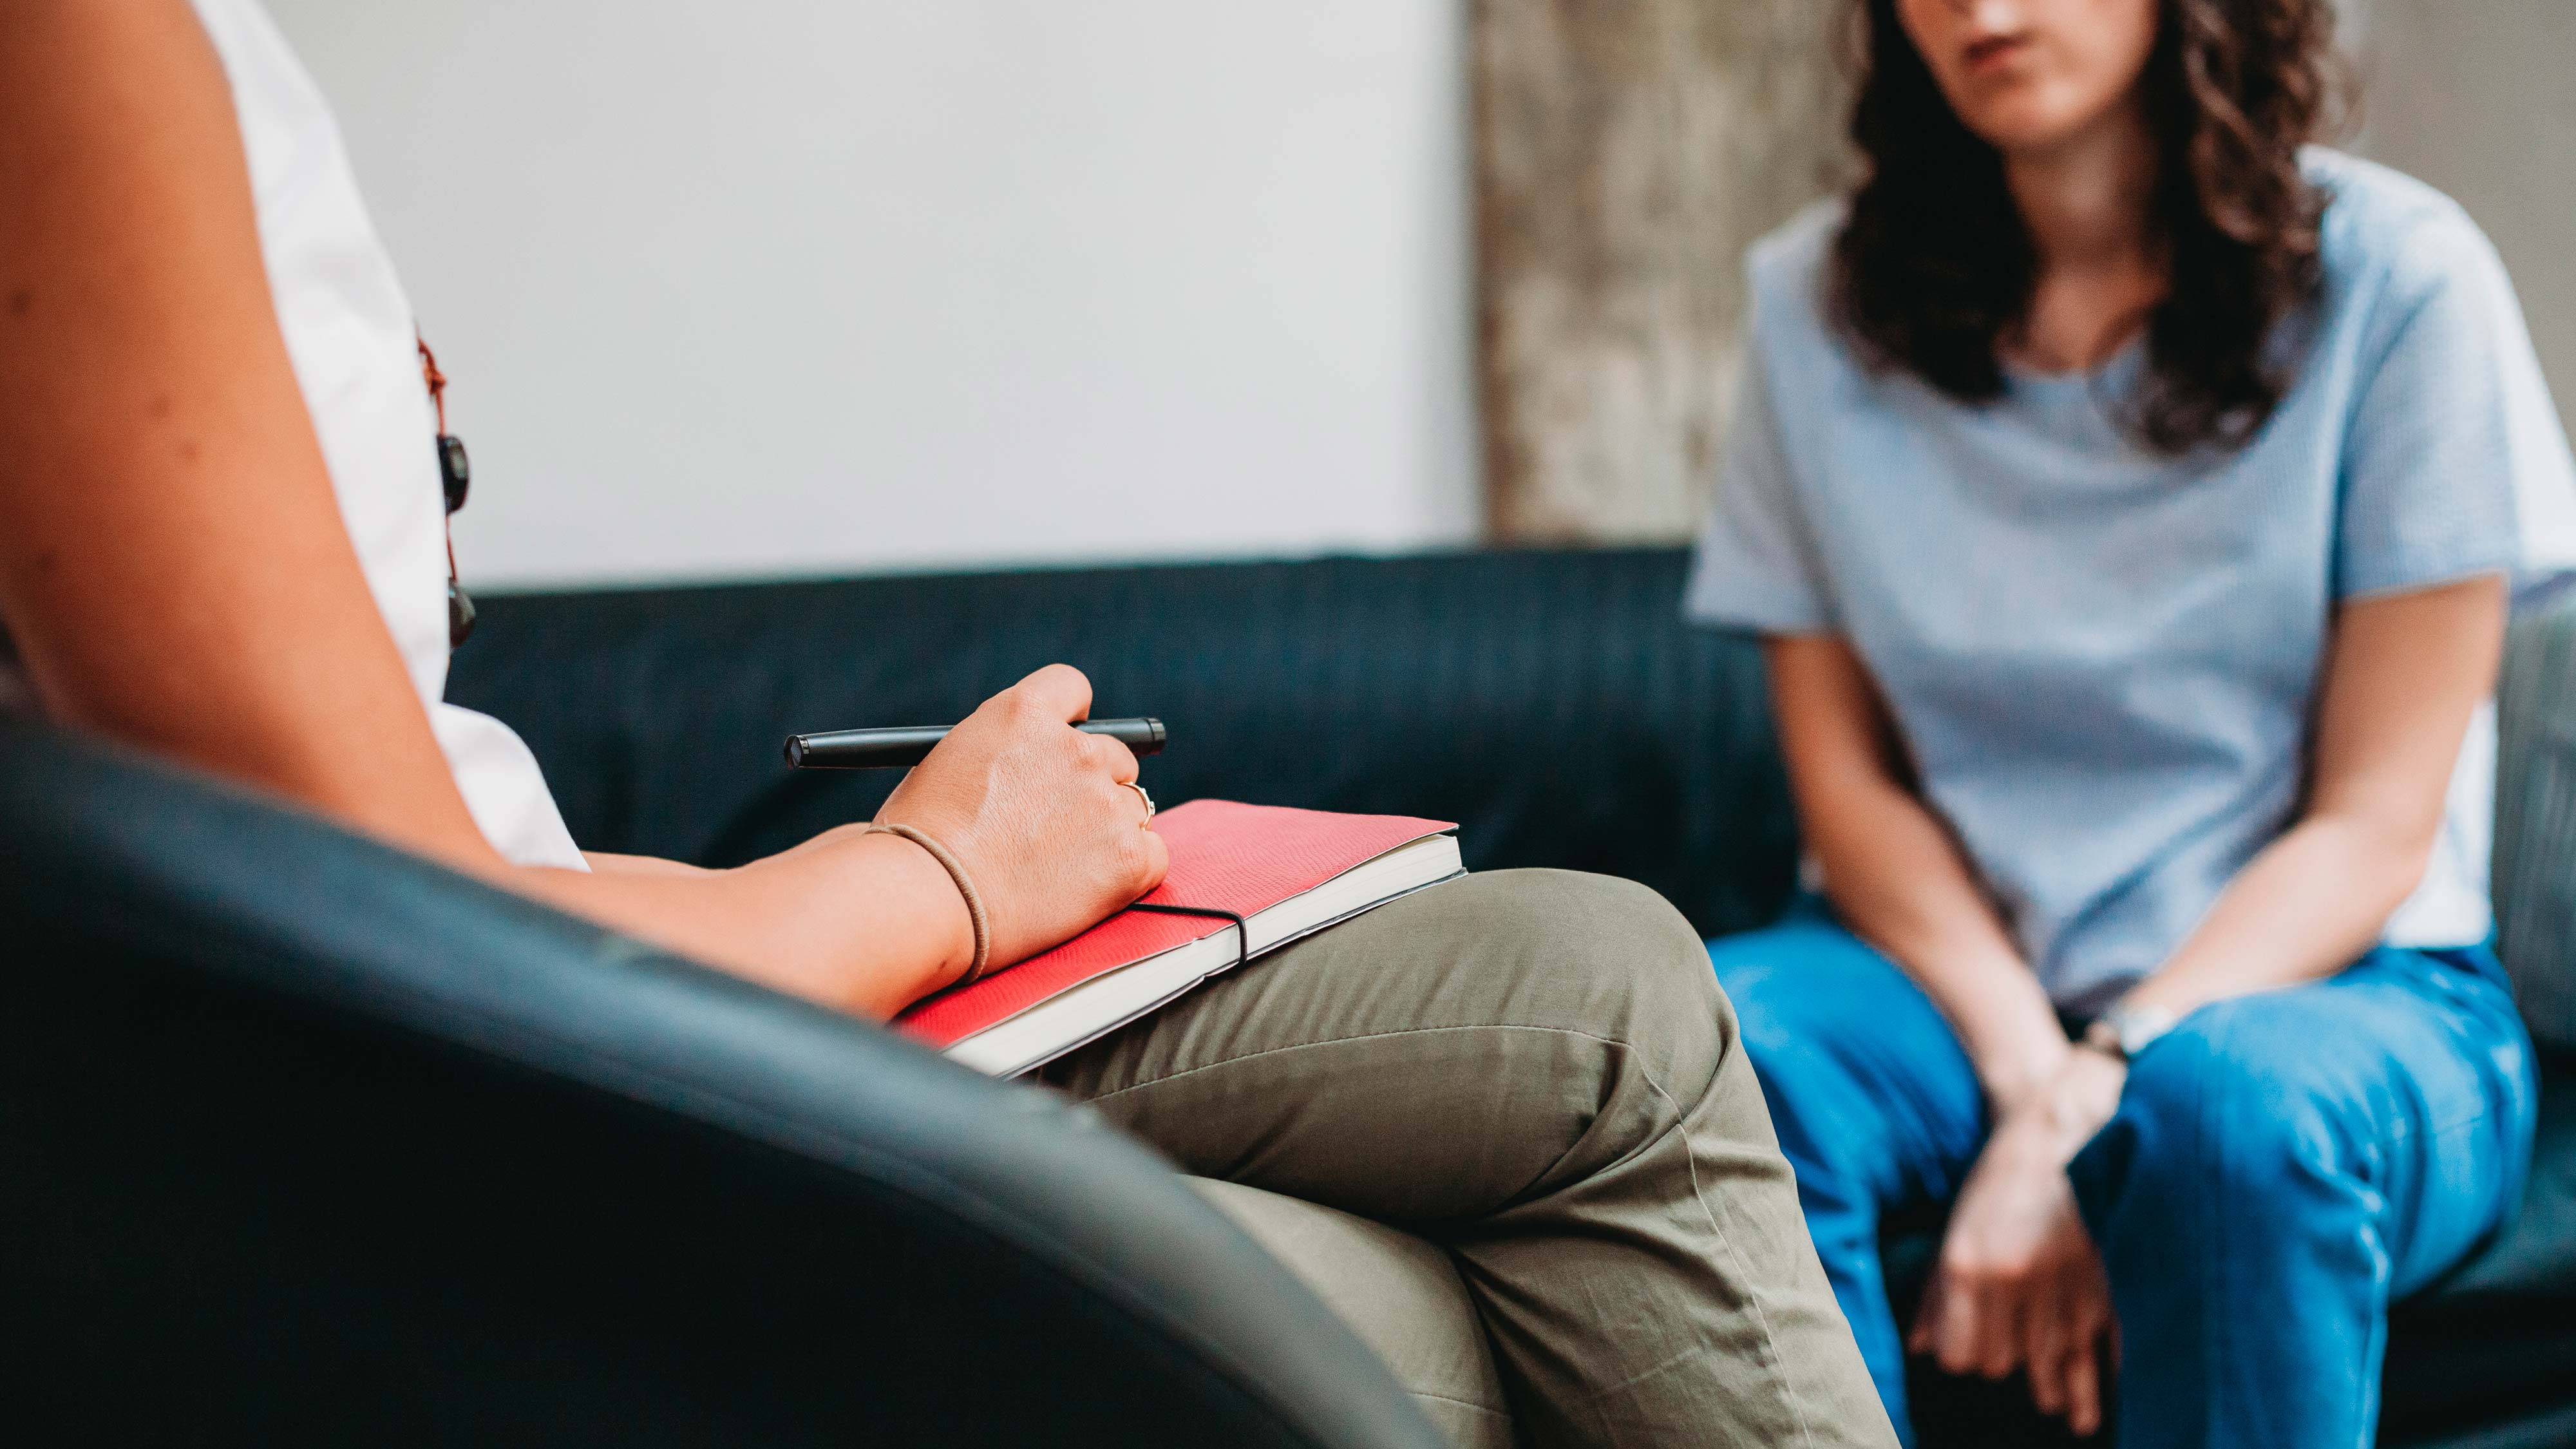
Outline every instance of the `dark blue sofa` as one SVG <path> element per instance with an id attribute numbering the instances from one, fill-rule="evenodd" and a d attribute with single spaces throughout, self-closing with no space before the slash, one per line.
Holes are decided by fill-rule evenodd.
<path id="1" fill-rule="evenodd" d="M 1214 796 L 1337 810 L 1402 812 L 1458 820 L 1472 867 L 1557 866 L 1617 873 L 1654 885 L 1710 934 L 1762 923 L 1791 888 L 1796 840 L 1751 642 L 1686 628 L 1675 614 L 1685 560 L 1675 549 L 1641 549 L 1015 573 L 491 598 L 456 666 L 450 697 L 508 720 L 530 741 L 584 845 L 717 864 L 739 861 L 872 811 L 890 781 L 879 775 L 790 774 L 777 755 L 787 731 L 951 719 L 1036 665 L 1065 659 L 1092 675 L 1103 714 L 1157 713 L 1171 724 L 1174 744 L 1144 774 L 1158 800 Z M 2396 1312 L 2386 1370 L 2385 1443 L 2487 1449 L 2576 1442 L 2576 1058 L 2549 1051 L 2540 1154 L 2520 1220 L 2446 1282 Z M 2498 869 L 2508 962 L 2555 1012 L 2576 992 L 2576 947 L 2566 882 L 2576 873 L 2576 629 L 2564 615 L 2518 629 L 2507 689 L 2507 750 Z M 2052 1443 L 2011 1385 L 1925 1383 L 1922 1425 L 1933 1444 Z M 1889 1242 L 1898 1277 L 1925 1260 L 1934 1223 Z"/>

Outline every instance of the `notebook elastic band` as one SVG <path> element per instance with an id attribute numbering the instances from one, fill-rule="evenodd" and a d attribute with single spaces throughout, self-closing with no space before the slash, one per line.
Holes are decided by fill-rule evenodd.
<path id="1" fill-rule="evenodd" d="M 1143 913 L 1222 919 L 1234 925 L 1238 939 L 1238 956 L 1234 966 L 1239 967 L 1248 964 L 1248 927 L 1244 915 L 1220 909 L 1137 902 L 1127 908 Z"/>

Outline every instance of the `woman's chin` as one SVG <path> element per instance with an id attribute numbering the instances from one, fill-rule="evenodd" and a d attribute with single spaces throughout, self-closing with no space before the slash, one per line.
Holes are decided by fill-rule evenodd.
<path id="1" fill-rule="evenodd" d="M 2089 86 L 2032 80 L 1994 88 L 1981 96 L 1953 97 L 1953 108 L 1970 131 L 2009 157 L 2042 157 L 2062 151 L 2120 119 L 2123 109 L 2118 94 L 2099 95 Z"/>
<path id="2" fill-rule="evenodd" d="M 1967 119 L 1970 130 L 2007 157 L 2044 157 L 2062 151 L 2090 131 L 2097 117 L 2033 99 L 2028 103 L 1998 105 Z"/>

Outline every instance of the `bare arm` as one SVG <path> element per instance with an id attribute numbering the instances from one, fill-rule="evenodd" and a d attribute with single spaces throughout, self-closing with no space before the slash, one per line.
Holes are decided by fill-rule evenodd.
<path id="1" fill-rule="evenodd" d="M 2502 579 L 2490 577 L 2346 604 L 2337 617 L 2314 734 L 2310 789 L 2300 820 L 2239 871 L 2203 922 L 2165 965 L 2126 998 L 2184 1013 L 2212 1001 L 2332 975 L 2367 950 L 2423 876 L 2444 816 L 2447 789 L 2471 715 L 2495 688 L 2506 621 L 2506 594 Z"/>
<path id="2" fill-rule="evenodd" d="M 2183 1013 L 2216 1000 L 2329 976 L 2369 948 L 2425 870 L 2468 719 L 2493 688 L 2506 612 L 2502 582 L 2492 577 L 2344 606 L 2336 619 L 2313 738 L 2309 795 L 2298 821 L 2240 871 L 2193 935 L 2128 998 Z M 2065 1164 L 2117 1109 L 2127 1068 L 2108 1054 L 2067 1052 L 2054 1078 L 1999 1121 L 1953 1212 L 1942 1263 L 1912 1341 L 1954 1369 L 2000 1374 L 2024 1364 L 2041 1408 L 2067 1414 L 2081 1432 L 2100 1415 L 2094 1351 L 2109 1320 L 2107 1289 L 2067 1187 Z"/>
<path id="3" fill-rule="evenodd" d="M 584 851 L 584 860 L 595 874 L 625 873 L 672 876 L 693 876 L 709 873 L 699 867 L 654 857 L 592 851 Z"/>
<path id="4" fill-rule="evenodd" d="M 1993 1132 L 1955 1207 L 1937 1271 L 1924 1297 L 1908 1348 L 1933 1354 L 1950 1370 L 2000 1376 L 2026 1364 L 2037 1405 L 2088 1434 L 2100 1419 L 2093 1350 L 2110 1318 L 2099 1262 L 2074 1215 L 2063 1163 L 2045 1129 L 2075 1058 L 2047 997 L 1986 900 L 1954 838 L 1916 794 L 1894 725 L 1857 655 L 1839 638 L 1775 638 L 1768 651 L 1776 711 L 1805 834 L 1842 918 L 1899 964 L 1937 1004 L 1969 1050 L 1992 1108 Z"/>
<path id="5" fill-rule="evenodd" d="M 1765 647 L 1777 720 L 1804 837 L 1822 869 L 1826 892 L 1850 927 L 1897 962 L 1933 999 L 1965 1043 L 1989 1095 L 1999 1106 L 2020 1101 L 2053 1076 L 2068 1049 L 2054 1010 L 1981 891 L 1953 837 L 1908 784 L 1901 742 L 1866 670 L 1849 645 L 1835 636 L 1774 637 Z"/>
<path id="6" fill-rule="evenodd" d="M 0 315 L 0 609 L 48 716 L 274 792 L 376 837 L 790 991 L 881 1016 L 955 977 L 968 957 L 965 908 L 938 863 L 904 840 L 844 830 L 734 872 L 572 872 L 513 867 L 474 826 L 362 574 L 274 317 L 228 83 L 186 0 L 11 0 L 0 18 Z M 888 802 L 888 816 L 922 826 L 970 864 L 994 915 L 996 957 L 1010 960 L 1080 929 L 1158 880 L 1164 858 L 1129 790 L 1134 758 L 1064 727 L 1089 708 L 1088 683 L 1057 668 L 992 701 Z"/>

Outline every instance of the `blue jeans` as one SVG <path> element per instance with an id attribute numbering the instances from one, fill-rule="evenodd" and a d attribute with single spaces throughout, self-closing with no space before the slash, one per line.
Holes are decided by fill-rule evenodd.
<path id="1" fill-rule="evenodd" d="M 2530 1045 L 2494 953 L 2484 947 L 2435 951 L 2380 948 L 2329 980 L 2210 1005 L 2138 1055 L 2116 1114 L 2069 1166 L 2080 1208 L 2107 1268 L 2120 1329 L 2118 1439 L 2123 1449 L 2175 1446 L 2368 1446 L 2375 1431 L 2387 1306 L 2450 1268 L 2512 1212 L 2529 1162 L 2536 1094 Z M 1801 901 L 1778 926 L 1711 943 L 1715 974 L 1733 1002 L 1822 1262 L 1899 1433 L 1910 1445 L 1901 1332 L 1890 1307 L 1877 1249 L 1882 1214 L 1954 1198 L 1988 1131 L 1985 1103 L 1969 1058 L 1934 1004 L 1893 964 L 1845 930 L 1819 902 Z"/>

